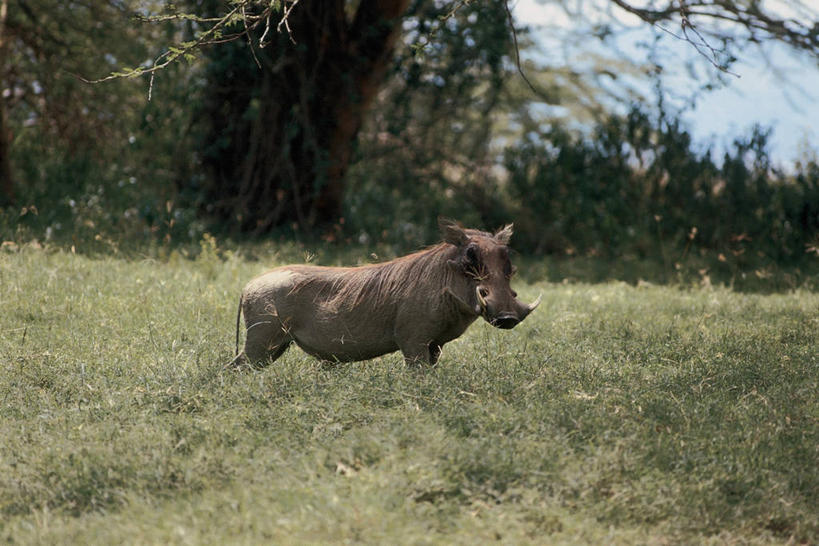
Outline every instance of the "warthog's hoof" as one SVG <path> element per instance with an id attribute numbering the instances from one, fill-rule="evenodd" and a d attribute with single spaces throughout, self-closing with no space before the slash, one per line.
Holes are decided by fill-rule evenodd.
<path id="1" fill-rule="evenodd" d="M 244 352 L 240 353 L 229 362 L 223 365 L 223 369 L 239 370 L 240 369 L 251 369 L 253 368 Z"/>

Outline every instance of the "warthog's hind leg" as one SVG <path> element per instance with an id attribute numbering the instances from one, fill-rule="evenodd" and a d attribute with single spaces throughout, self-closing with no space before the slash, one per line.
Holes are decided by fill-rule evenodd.
<path id="1" fill-rule="evenodd" d="M 268 349 L 261 357 L 251 361 L 256 365 L 254 366 L 263 367 L 278 359 L 289 347 L 291 343 L 291 340 L 286 340 L 278 345 L 270 347 Z"/>
<path id="2" fill-rule="evenodd" d="M 279 358 L 290 345 L 293 340 L 288 330 L 276 317 L 271 319 L 261 320 L 248 325 L 245 343 L 244 353 L 251 364 L 255 366 L 264 366 Z"/>

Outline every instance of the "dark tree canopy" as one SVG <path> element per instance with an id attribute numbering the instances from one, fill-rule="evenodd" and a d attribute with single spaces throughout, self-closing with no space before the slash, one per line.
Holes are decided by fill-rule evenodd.
<path id="1" fill-rule="evenodd" d="M 250 52 L 245 38 L 229 47 L 212 48 L 208 53 L 206 96 L 202 114 L 206 120 L 203 160 L 211 177 L 204 190 L 209 211 L 250 231 L 264 231 L 281 224 L 295 222 L 303 227 L 331 222 L 339 217 L 344 188 L 344 179 L 359 128 L 388 67 L 393 45 L 399 36 L 400 18 L 408 1 L 361 1 L 351 16 L 344 1 L 304 3 L 294 7 L 285 20 L 289 30 L 275 33 L 265 48 Z M 252 42 L 260 39 L 265 31 L 260 25 L 249 37 Z"/>

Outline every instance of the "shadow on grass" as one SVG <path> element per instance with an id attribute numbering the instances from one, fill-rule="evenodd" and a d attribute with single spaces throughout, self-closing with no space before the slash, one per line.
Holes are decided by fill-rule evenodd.
<path id="1" fill-rule="evenodd" d="M 277 232 L 263 238 L 245 238 L 197 233 L 188 237 L 172 236 L 170 230 L 103 230 L 93 224 L 71 225 L 57 233 L 43 230 L 39 224 L 15 223 L 9 214 L 0 215 L 0 253 L 15 253 L 25 247 L 77 253 L 92 257 L 116 257 L 128 260 L 153 259 L 162 262 L 174 259 L 212 259 L 216 263 L 231 254 L 249 262 L 262 262 L 273 266 L 286 263 L 309 263 L 332 266 L 351 266 L 382 262 L 421 249 L 405 248 L 383 243 L 361 244 L 334 234 L 331 241 L 319 234 L 287 230 Z M 527 255 L 519 254 L 513 259 L 518 268 L 520 280 L 530 284 L 539 282 L 592 284 L 619 281 L 634 285 L 645 283 L 693 288 L 698 287 L 723 286 L 742 293 L 781 293 L 798 289 L 819 291 L 819 254 L 808 253 L 784 263 L 749 248 L 741 252 L 722 252 L 712 249 L 667 249 L 663 252 L 606 256 Z"/>

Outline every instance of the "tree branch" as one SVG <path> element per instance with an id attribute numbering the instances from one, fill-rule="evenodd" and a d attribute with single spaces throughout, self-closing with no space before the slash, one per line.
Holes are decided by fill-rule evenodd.
<path id="1" fill-rule="evenodd" d="M 517 37 L 517 33 L 514 24 L 514 20 L 508 4 L 508 0 L 504 0 L 504 6 L 512 35 L 516 64 L 518 72 L 524 81 L 533 92 L 539 95 L 542 95 L 534 86 L 530 81 L 524 72 L 521 65 L 519 47 Z"/>
<path id="2" fill-rule="evenodd" d="M 253 4 L 253 0 L 244 0 L 234 4 L 233 8 L 221 17 L 200 17 L 190 14 L 179 13 L 155 16 L 139 16 L 138 18 L 147 22 L 159 22 L 173 20 L 182 20 L 200 23 L 214 23 L 204 31 L 195 40 L 183 43 L 176 47 L 171 47 L 155 59 L 153 66 L 149 67 L 139 67 L 113 73 L 103 78 L 95 79 L 88 79 L 79 75 L 74 75 L 85 83 L 96 84 L 116 79 L 137 77 L 150 74 L 152 78 L 149 89 L 149 98 L 154 74 L 182 58 L 188 58 L 204 47 L 233 41 L 250 34 L 262 21 L 267 21 L 268 27 L 259 43 L 260 47 L 266 46 L 264 39 L 269 29 L 269 18 L 275 8 L 273 2 L 257 15 L 247 14 L 246 7 Z M 242 22 L 244 27 L 241 31 L 226 35 L 221 34 L 223 29 L 238 21 L 239 18 Z M 279 26 L 283 24 L 290 30 L 287 24 L 287 18 L 299 0 L 294 0 L 286 10 Z"/>
<path id="3" fill-rule="evenodd" d="M 195 40 L 186 44 L 181 48 L 172 48 L 158 56 L 152 67 L 148 68 L 144 68 L 140 67 L 123 72 L 115 73 L 101 79 L 91 80 L 78 76 L 78 78 L 86 83 L 97 84 L 115 79 L 135 77 L 153 73 L 164 68 L 180 58 L 189 54 L 203 46 L 212 43 L 217 43 L 217 40 L 209 41 L 208 39 L 216 34 L 219 29 L 225 26 L 232 20 L 233 16 L 241 10 L 245 6 L 245 2 L 237 6 L 221 18 L 210 28 L 205 31 Z M 155 63 L 164 57 L 169 57 L 164 62 L 157 64 Z M 237 34 L 234 39 L 244 34 L 244 32 Z"/>
<path id="4" fill-rule="evenodd" d="M 293 0 L 289 8 L 285 8 L 283 14 L 282 18 L 277 26 L 277 31 L 281 32 L 282 25 L 284 25 L 286 29 L 291 42 L 295 45 L 296 43 L 291 29 L 289 25 L 288 19 L 291 13 L 296 6 L 299 2 L 299 0 Z"/>
<path id="5" fill-rule="evenodd" d="M 732 0 L 669 0 L 665 6 L 657 8 L 639 7 L 626 0 L 610 0 L 618 7 L 657 27 L 676 38 L 689 43 L 714 66 L 724 72 L 735 75 L 728 70 L 728 65 L 719 61 L 719 54 L 725 52 L 711 45 L 705 34 L 709 35 L 718 40 L 726 41 L 734 37 L 727 31 L 712 27 L 709 31 L 701 30 L 698 23 L 708 20 L 730 23 L 746 29 L 748 33 L 747 40 L 753 42 L 761 41 L 757 33 L 760 32 L 788 44 L 796 49 L 815 55 L 819 55 L 819 25 L 814 17 L 811 25 L 783 17 L 777 17 L 763 11 L 760 2 L 751 2 L 746 6 Z M 681 34 L 674 33 L 659 23 L 679 20 Z"/>

